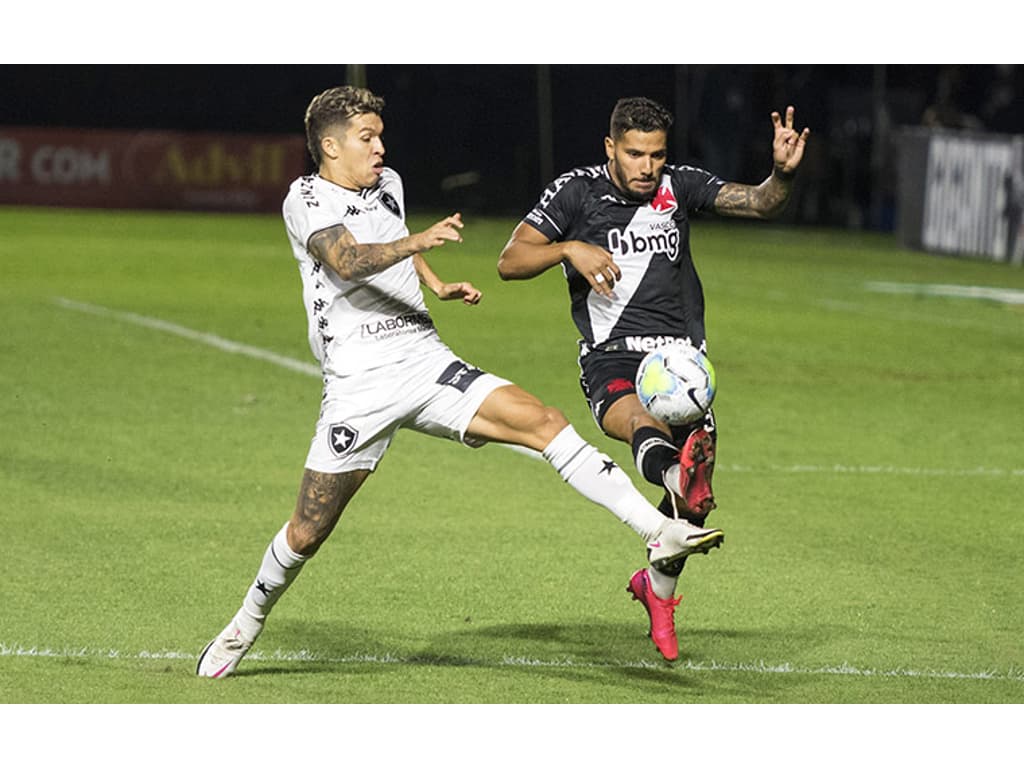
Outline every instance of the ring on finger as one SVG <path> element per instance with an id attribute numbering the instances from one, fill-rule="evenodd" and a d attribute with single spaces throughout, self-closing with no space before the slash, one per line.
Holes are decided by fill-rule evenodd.
<path id="1" fill-rule="evenodd" d="M 603 274 L 597 273 L 594 278 L 595 282 L 599 284 L 603 282 L 605 278 Z"/>

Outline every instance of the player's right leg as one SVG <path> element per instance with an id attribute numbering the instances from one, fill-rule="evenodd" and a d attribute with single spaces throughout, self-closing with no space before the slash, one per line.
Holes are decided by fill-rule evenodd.
<path id="1" fill-rule="evenodd" d="M 369 474 L 365 469 L 339 474 L 321 473 L 306 468 L 294 513 L 269 544 L 255 578 L 244 598 L 241 606 L 226 627 L 210 642 L 199 656 L 196 674 L 202 677 L 222 678 L 230 675 L 258 638 L 273 607 L 298 575 L 306 561 L 315 554 L 334 529 L 345 507 Z"/>
<path id="2" fill-rule="evenodd" d="M 267 547 L 255 577 L 234 617 L 201 654 L 196 673 L 205 677 L 224 677 L 230 675 L 258 637 L 272 608 L 297 576 L 306 561 L 314 555 L 336 526 L 346 506 L 375 467 L 389 444 L 395 428 L 404 413 L 391 409 L 394 398 L 385 399 L 386 407 L 380 407 L 380 382 L 370 376 L 332 377 L 326 379 L 321 412 L 305 463 L 305 468 L 293 515 Z M 394 377 L 384 372 L 385 383 Z M 377 408 L 367 407 L 367 403 L 379 403 Z"/>

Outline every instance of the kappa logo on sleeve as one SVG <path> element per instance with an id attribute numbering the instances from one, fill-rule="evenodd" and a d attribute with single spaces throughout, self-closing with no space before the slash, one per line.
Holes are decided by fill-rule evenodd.
<path id="1" fill-rule="evenodd" d="M 438 379 L 437 383 L 443 385 L 451 386 L 465 393 L 471 384 L 486 372 L 471 366 L 461 361 L 457 360 L 447 367 Z"/>
<path id="2" fill-rule="evenodd" d="M 335 455 L 339 457 L 347 453 L 356 445 L 358 437 L 358 431 L 343 423 L 331 425 L 328 432 L 328 441 L 330 449 Z"/>

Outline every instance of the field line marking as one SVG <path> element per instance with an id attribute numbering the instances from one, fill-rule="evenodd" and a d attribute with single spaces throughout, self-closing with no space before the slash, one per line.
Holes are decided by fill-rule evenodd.
<path id="1" fill-rule="evenodd" d="M 233 341 L 214 334 L 197 331 L 190 328 L 156 318 L 55 296 L 53 301 L 62 308 L 117 320 L 168 333 L 230 353 L 243 355 L 321 379 L 322 374 L 318 366 L 274 353 L 265 349 Z M 1024 477 L 1024 468 L 1004 469 L 983 467 L 956 469 L 879 466 L 852 466 L 836 464 L 832 465 L 753 466 L 739 465 L 721 465 L 730 471 L 745 473 L 783 473 L 787 474 L 816 473 L 939 476 L 961 476 Z M 500 446 L 537 460 L 544 460 L 540 453 L 524 447 L 504 444 Z"/>
<path id="2" fill-rule="evenodd" d="M 906 309 L 882 311 L 859 302 L 835 299 L 820 298 L 812 300 L 814 305 L 833 312 L 850 313 L 877 319 L 882 317 L 901 321 L 909 321 L 947 328 L 956 328 L 987 331 L 996 334 L 1017 336 L 1020 332 L 1013 324 L 1007 323 L 1001 325 L 978 321 Z"/>
<path id="3" fill-rule="evenodd" d="M 719 467 L 731 472 L 748 473 L 813 474 L 815 473 L 891 475 L 928 477 L 939 476 L 953 477 L 958 476 L 983 477 L 1024 477 L 1024 468 L 1014 468 L 1010 469 L 979 466 L 975 467 L 955 468 L 900 467 L 889 465 L 846 465 L 842 464 L 820 465 L 760 465 L 720 464 Z"/>
<path id="4" fill-rule="evenodd" d="M 970 285 L 914 283 L 907 283 L 876 281 L 865 282 L 865 289 L 873 292 L 903 295 L 921 295 L 951 298 L 961 298 L 992 301 L 1012 305 L 1024 305 L 1024 291 L 1012 289 Z"/>
<path id="5" fill-rule="evenodd" d="M 677 662 L 670 667 L 661 662 L 645 660 L 626 660 L 602 662 L 578 661 L 568 658 L 548 659 L 514 656 L 506 656 L 496 660 L 476 659 L 459 657 L 459 667 L 467 664 L 479 666 L 596 669 L 671 669 L 702 673 L 742 673 L 772 675 L 848 676 L 859 677 L 940 679 L 1024 682 L 1024 671 L 1012 667 L 1005 671 L 988 670 L 969 672 L 955 670 L 898 668 L 884 669 L 858 667 L 847 663 L 803 667 L 788 662 L 774 663 L 761 660 L 752 662 L 688 661 Z M 246 656 L 246 662 L 269 663 L 277 662 L 325 664 L 334 666 L 357 665 L 445 665 L 443 660 L 432 662 L 429 658 L 405 657 L 387 654 L 358 653 L 335 657 L 308 650 L 288 651 L 278 649 L 271 652 L 253 651 Z M 129 652 L 114 649 L 68 648 L 62 650 L 0 643 L 0 657 L 26 657 L 48 659 L 89 658 L 119 660 L 195 660 L 199 654 L 168 650 Z"/>
<path id="6" fill-rule="evenodd" d="M 238 354 L 274 364 L 284 368 L 320 378 L 321 374 L 318 366 L 274 353 L 268 350 L 233 341 L 210 333 L 201 332 L 170 322 L 130 312 L 114 310 L 100 306 L 72 300 L 62 297 L 55 297 L 54 302 L 63 308 L 103 317 L 112 318 L 143 327 L 168 333 L 193 341 L 201 343 L 229 353 Z"/>

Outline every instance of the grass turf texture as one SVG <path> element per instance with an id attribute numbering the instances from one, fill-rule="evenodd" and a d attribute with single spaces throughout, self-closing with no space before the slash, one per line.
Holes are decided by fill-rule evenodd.
<path id="1" fill-rule="evenodd" d="M 0 209 L 0 517 L 5 535 L 0 663 L 0 701 L 8 703 L 528 703 L 1024 703 L 1024 611 L 1020 598 L 1024 312 L 1019 304 L 868 291 L 867 282 L 978 285 L 1024 291 L 1024 270 L 903 251 L 889 237 L 699 221 L 692 241 L 708 302 L 710 355 L 718 374 L 720 439 L 713 522 L 727 531 L 725 547 L 690 563 L 681 580 L 681 659 L 674 667 L 663 664 L 646 635 L 646 616 L 623 592 L 630 573 L 645 562 L 639 539 L 604 510 L 575 495 L 546 464 L 495 445 L 476 450 L 402 431 L 378 471 L 346 511 L 339 528 L 281 601 L 253 653 L 228 682 L 195 679 L 195 656 L 235 611 L 269 540 L 291 512 L 321 394 L 318 379 L 115 318 L 79 312 L 54 302 L 59 297 L 156 318 L 309 362 L 298 277 L 278 217 Z M 600 436 L 581 398 L 565 286 L 557 269 L 527 283 L 500 283 L 494 261 L 515 222 L 467 217 L 464 244 L 433 251 L 429 260 L 444 279 L 471 279 L 485 294 L 478 308 L 427 299 L 444 339 L 468 361 L 512 379 L 564 411 L 580 432 L 615 458 L 653 502 L 660 495 L 637 476 L 628 447 Z"/>

